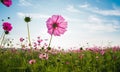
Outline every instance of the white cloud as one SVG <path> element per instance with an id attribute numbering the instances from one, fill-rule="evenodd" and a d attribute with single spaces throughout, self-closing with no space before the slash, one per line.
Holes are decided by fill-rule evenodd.
<path id="1" fill-rule="evenodd" d="M 23 13 L 19 12 L 16 14 L 20 17 L 24 17 L 26 15 Z"/>
<path id="2" fill-rule="evenodd" d="M 112 5 L 113 9 L 107 9 L 105 10 L 104 8 L 104 10 L 97 7 L 93 7 L 89 5 L 91 4 L 88 3 L 86 3 L 82 5 L 79 5 L 79 8 L 82 8 L 91 12 L 96 13 L 101 15 L 110 16 L 120 16 L 120 7 L 119 7 L 114 4 Z M 101 0 L 97 0 L 99 1 Z M 79 9 L 79 11 L 80 11 L 80 10 Z"/>
<path id="3" fill-rule="evenodd" d="M 86 29 L 87 28 L 90 32 L 99 32 L 97 31 L 106 32 L 112 32 L 117 31 L 116 27 L 118 27 L 112 24 L 86 24 L 88 25 L 84 25 Z"/>
<path id="4" fill-rule="evenodd" d="M 115 20 L 110 20 L 112 21 L 108 20 L 104 20 L 99 18 L 95 16 L 92 16 L 88 17 L 88 23 L 84 24 L 84 28 L 88 29 L 90 32 L 96 32 L 100 31 L 105 32 L 113 32 L 118 31 L 118 30 L 120 27 L 119 23 L 120 23 L 119 21 Z"/>
<path id="5" fill-rule="evenodd" d="M 67 11 L 76 13 L 80 13 L 80 10 L 76 8 L 72 5 L 70 5 L 66 8 L 67 10 Z"/>
<path id="6" fill-rule="evenodd" d="M 22 6 L 32 6 L 32 3 L 29 2 L 32 0 L 19 0 L 19 4 L 17 5 Z"/>
<path id="7" fill-rule="evenodd" d="M 50 17 L 51 16 L 43 14 L 37 13 L 25 13 L 19 12 L 16 14 L 20 17 L 30 16 L 31 17 L 37 19 L 41 18 L 45 18 L 46 19 Z"/>
<path id="8" fill-rule="evenodd" d="M 80 8 L 87 8 L 91 5 L 90 4 L 89 5 L 86 1 L 85 4 L 79 5 Z"/>
<path id="9" fill-rule="evenodd" d="M 109 15 L 112 16 L 120 16 L 120 10 L 118 9 L 107 10 L 97 9 L 91 9 L 91 11 L 99 14 L 109 16 Z"/>

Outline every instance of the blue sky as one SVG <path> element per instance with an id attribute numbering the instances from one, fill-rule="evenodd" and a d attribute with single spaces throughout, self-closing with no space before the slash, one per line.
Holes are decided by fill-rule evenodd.
<path id="1" fill-rule="evenodd" d="M 8 37 L 10 38 L 14 38 L 15 40 L 13 41 L 18 42 L 20 37 L 24 37 L 24 39 L 27 35 L 26 23 L 24 22 L 24 18 L 25 16 L 29 16 L 33 19 L 32 20 L 29 24 L 30 26 L 31 38 L 33 39 L 37 37 L 37 36 L 41 36 L 44 39 L 49 39 L 50 37 L 51 36 L 47 33 L 46 20 L 53 15 L 61 15 L 65 18 L 68 23 L 68 28 L 64 35 L 63 35 L 59 37 L 53 37 L 52 43 L 51 45 L 52 47 L 56 47 L 60 46 L 63 48 L 68 48 L 75 47 L 86 46 L 87 44 L 85 43 L 88 43 L 93 46 L 93 45 L 108 46 L 110 42 L 111 44 L 109 45 L 120 45 L 120 38 L 119 40 L 120 34 L 120 0 L 77 0 L 12 0 L 13 2 L 12 6 L 8 8 L 6 7 L 2 4 L 0 4 L 0 20 L 5 19 L 3 20 L 11 22 L 13 26 L 13 29 Z M 1 35 L 3 31 L 2 28 L 2 21 L 0 21 L 0 35 Z M 11 17 L 11 19 L 9 21 L 7 18 L 7 17 Z"/>

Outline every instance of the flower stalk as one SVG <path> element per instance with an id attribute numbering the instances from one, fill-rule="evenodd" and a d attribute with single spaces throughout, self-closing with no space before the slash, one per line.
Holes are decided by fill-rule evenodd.
<path id="1" fill-rule="evenodd" d="M 32 49 L 32 46 L 30 38 L 30 33 L 28 21 L 29 23 L 31 20 L 31 18 L 29 17 L 25 17 L 24 20 L 27 24 L 28 37 L 29 43 L 30 48 Z"/>
<path id="2" fill-rule="evenodd" d="M 53 33 L 50 38 L 50 39 L 48 47 L 50 47 L 53 35 Z"/>
<path id="3" fill-rule="evenodd" d="M 1 40 L 4 34 L 3 32 L 0 38 L 0 40 Z"/>
<path id="4" fill-rule="evenodd" d="M 2 41 L 1 39 L 1 44 L 0 45 L 2 49 L 2 45 L 5 37 L 5 33 L 4 33 L 2 38 L 1 36 Z"/>
<path id="5" fill-rule="evenodd" d="M 32 48 L 30 36 L 29 24 L 27 22 L 27 27 L 28 35 L 29 45 L 32 50 Z"/>
<path id="6" fill-rule="evenodd" d="M 50 50 L 51 49 L 50 44 L 51 46 L 52 36 L 53 38 L 54 29 L 53 29 L 50 39 L 48 46 L 48 50 Z"/>

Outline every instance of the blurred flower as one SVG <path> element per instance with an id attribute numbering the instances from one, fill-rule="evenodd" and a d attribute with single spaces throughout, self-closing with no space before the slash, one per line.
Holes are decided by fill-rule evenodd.
<path id="1" fill-rule="evenodd" d="M 29 64 L 33 64 L 37 62 L 35 61 L 37 60 L 33 59 L 29 61 Z"/>
<path id="2" fill-rule="evenodd" d="M 103 51 L 102 49 L 100 52 L 101 55 L 104 55 L 105 53 L 104 49 Z"/>
<path id="3" fill-rule="evenodd" d="M 120 46 L 113 46 L 112 48 L 113 52 L 119 51 L 120 50 Z"/>
<path id="4" fill-rule="evenodd" d="M 44 40 L 40 39 L 36 41 L 39 43 L 39 44 Z"/>
<path id="5" fill-rule="evenodd" d="M 35 41 L 34 43 L 34 47 L 36 48 L 37 47 L 37 43 Z"/>
<path id="6" fill-rule="evenodd" d="M 68 64 L 66 65 L 70 64 L 68 61 L 64 64 Z"/>
<path id="7" fill-rule="evenodd" d="M 23 42 L 24 40 L 24 38 L 20 38 L 20 42 Z"/>
<path id="8" fill-rule="evenodd" d="M 12 0 L 1 0 L 1 1 L 5 6 L 10 7 L 12 4 Z"/>
<path id="9" fill-rule="evenodd" d="M 13 48 L 11 50 L 12 53 L 16 53 L 17 49 Z"/>
<path id="10" fill-rule="evenodd" d="M 78 57 L 81 59 L 83 59 L 84 55 L 85 54 L 82 54 Z"/>
<path id="11" fill-rule="evenodd" d="M 55 36 L 60 36 L 60 34 L 64 34 L 64 32 L 65 32 L 67 27 L 67 23 L 63 17 L 59 15 L 54 15 L 46 21 L 47 26 L 48 30 L 48 33 L 52 35 L 53 34 Z"/>
<path id="12" fill-rule="evenodd" d="M 40 36 L 38 36 L 37 39 L 40 39 Z"/>
<path id="13" fill-rule="evenodd" d="M 21 45 L 21 46 L 23 50 L 26 46 L 25 45 Z"/>
<path id="14" fill-rule="evenodd" d="M 10 31 L 12 30 L 12 27 L 10 23 L 8 22 L 4 22 L 3 24 L 3 28 L 4 30 L 9 32 Z"/>
<path id="15" fill-rule="evenodd" d="M 29 21 L 30 23 L 31 19 L 30 17 L 26 17 L 25 16 L 24 21 L 28 23 Z"/>
<path id="16" fill-rule="evenodd" d="M 46 59 L 47 61 L 48 57 L 48 54 L 44 53 L 45 54 L 39 54 L 39 58 L 42 59 Z"/>
<path id="17" fill-rule="evenodd" d="M 114 55 L 112 56 L 113 60 L 117 60 L 117 56 Z"/>

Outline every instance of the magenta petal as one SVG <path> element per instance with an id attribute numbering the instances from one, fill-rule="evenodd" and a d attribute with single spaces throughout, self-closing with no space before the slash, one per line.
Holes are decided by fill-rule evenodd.
<path id="1" fill-rule="evenodd" d="M 53 29 L 49 29 L 48 32 L 51 36 L 52 35 Z"/>
<path id="2" fill-rule="evenodd" d="M 53 15 L 52 18 L 53 23 L 57 22 L 57 20 L 59 16 L 55 15 Z"/>
<path id="3" fill-rule="evenodd" d="M 67 29 L 60 28 L 58 29 L 59 33 L 64 34 L 64 33 L 66 30 Z"/>
<path id="4" fill-rule="evenodd" d="M 7 31 L 11 31 L 12 29 L 12 27 L 10 23 L 8 22 L 4 22 L 3 25 L 2 25 L 4 30 Z"/>
<path id="5" fill-rule="evenodd" d="M 47 27 L 48 29 L 52 29 L 52 25 L 50 24 L 48 24 Z"/>
<path id="6" fill-rule="evenodd" d="M 10 7 L 12 4 L 12 0 L 3 0 L 2 2 L 5 6 Z"/>
<path id="7" fill-rule="evenodd" d="M 60 15 L 57 21 L 59 23 L 64 22 L 65 19 L 61 16 Z"/>
<path id="8" fill-rule="evenodd" d="M 52 19 L 50 18 L 46 21 L 47 25 L 49 24 L 53 24 Z"/>
<path id="9" fill-rule="evenodd" d="M 56 36 L 60 36 L 60 34 L 58 30 L 54 30 L 54 35 Z"/>
<path id="10" fill-rule="evenodd" d="M 59 27 L 66 28 L 67 28 L 67 22 L 62 22 L 64 23 L 60 23 L 59 26 Z"/>

